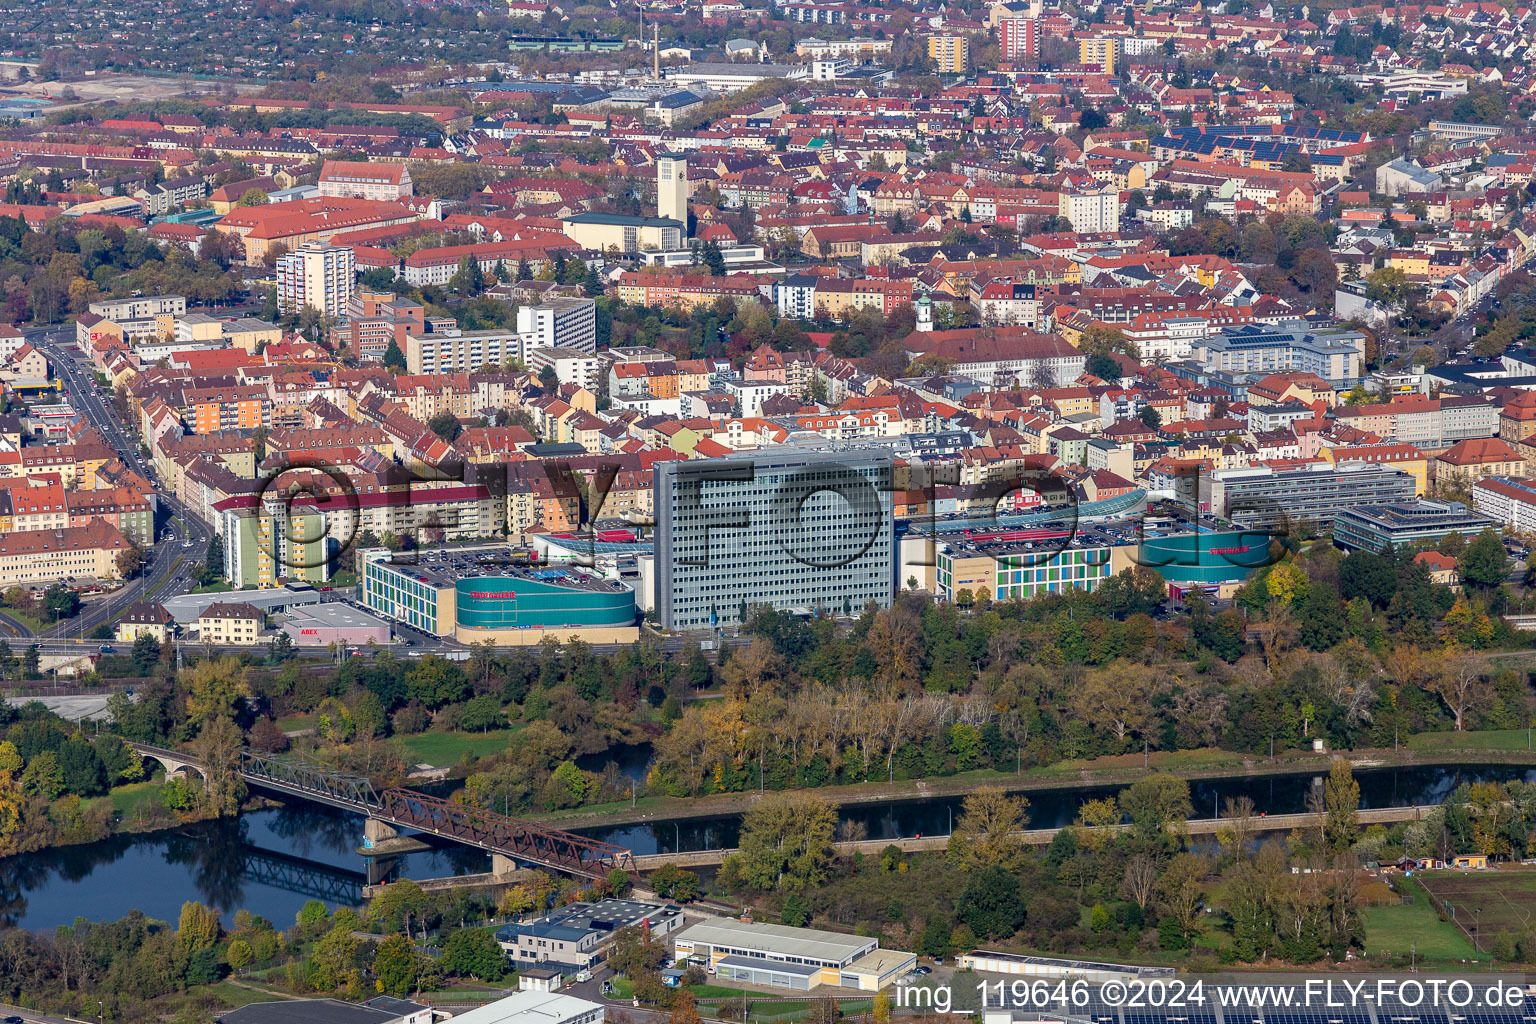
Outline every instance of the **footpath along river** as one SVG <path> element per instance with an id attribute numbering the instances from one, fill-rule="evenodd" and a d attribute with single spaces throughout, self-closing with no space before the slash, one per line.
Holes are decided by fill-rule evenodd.
<path id="1" fill-rule="evenodd" d="M 81 918 L 112 920 L 136 908 L 155 918 L 174 921 L 184 900 L 196 900 L 219 909 L 227 918 L 244 907 L 286 928 L 306 899 L 321 898 L 329 905 L 360 902 L 364 863 L 355 853 L 362 840 L 362 818 L 316 804 L 298 803 L 248 813 L 235 820 L 199 823 L 163 833 L 115 837 L 95 843 L 0 859 L 0 924 L 44 930 Z M 1463 781 L 1536 781 L 1536 768 L 1516 765 L 1440 765 L 1356 770 L 1363 808 L 1439 803 Z M 637 854 L 732 847 L 737 844 L 740 816 L 731 814 L 582 829 L 585 834 L 629 847 Z M 1196 817 L 1208 817 L 1227 796 L 1249 795 L 1260 812 L 1274 814 L 1302 812 L 1316 773 L 1197 780 L 1190 783 Z M 871 839 L 947 833 L 963 797 L 949 796 L 847 805 L 842 817 L 863 823 Z M 1044 828 L 1069 824 L 1084 800 L 1114 794 L 1119 786 L 1086 786 L 1027 792 L 1031 827 Z M 402 877 L 425 878 L 487 871 L 488 856 L 466 847 L 450 845 L 401 857 Z"/>

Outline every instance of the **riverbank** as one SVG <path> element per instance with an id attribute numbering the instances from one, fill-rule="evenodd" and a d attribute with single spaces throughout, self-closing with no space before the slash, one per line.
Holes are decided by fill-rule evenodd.
<path id="1" fill-rule="evenodd" d="M 1165 772 L 1190 781 L 1324 774 L 1333 757 L 1346 756 L 1357 769 L 1451 765 L 1536 765 L 1536 751 L 1444 745 L 1426 749 L 1367 749 L 1333 752 L 1283 751 L 1273 759 L 1214 749 L 1136 754 L 1064 762 L 1014 773 L 985 770 L 937 778 L 832 786 L 800 791 L 815 794 L 840 807 L 963 796 L 985 786 L 1000 786 L 1012 793 L 1129 785 L 1150 772 Z M 634 801 L 595 805 L 548 813 L 525 815 L 529 819 L 566 828 L 602 828 L 743 814 L 761 799 L 757 791 L 689 797 L 647 797 Z"/>

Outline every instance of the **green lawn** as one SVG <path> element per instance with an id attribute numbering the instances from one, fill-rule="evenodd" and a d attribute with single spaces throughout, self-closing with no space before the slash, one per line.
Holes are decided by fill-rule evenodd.
<path id="1" fill-rule="evenodd" d="M 1530 749 L 1530 744 L 1536 741 L 1536 732 L 1520 729 L 1422 733 L 1409 737 L 1407 744 L 1411 749 L 1428 750 L 1447 748 L 1521 751 Z"/>
<path id="2" fill-rule="evenodd" d="M 349 572 L 336 572 L 328 584 L 332 589 L 340 589 L 356 587 L 358 581 L 355 573 Z"/>
<path id="3" fill-rule="evenodd" d="M 1412 949 L 1420 958 L 1471 959 L 1476 957 L 1469 941 L 1453 924 L 1439 920 L 1428 897 L 1420 889 L 1414 904 L 1364 908 L 1366 931 L 1365 949 L 1370 956 L 1385 953 L 1408 955 Z"/>
<path id="4" fill-rule="evenodd" d="M 480 733 L 448 732 L 430 731 L 416 735 L 399 737 L 398 742 L 414 762 L 444 767 L 459 763 L 467 752 L 478 757 L 506 750 L 510 738 L 519 730 L 509 728 Z"/>
<path id="5" fill-rule="evenodd" d="M 223 593 L 228 593 L 233 591 L 232 585 L 222 581 L 204 586 L 199 586 L 192 589 L 189 593 L 198 594 Z"/>
<path id="6" fill-rule="evenodd" d="M 275 721 L 278 727 L 286 732 L 315 728 L 315 715 L 291 715 L 280 717 Z"/>
<path id="7" fill-rule="evenodd" d="M 127 817 L 141 804 L 156 804 L 161 800 L 162 786 L 159 781 L 146 781 L 123 785 L 115 788 L 105 795 L 91 798 L 85 802 L 88 806 L 108 804 L 113 814 L 118 817 Z"/>
<path id="8" fill-rule="evenodd" d="M 190 990 L 194 994 L 213 997 L 228 1009 L 234 1009 L 255 1002 L 269 1002 L 274 1000 L 272 995 L 235 985 L 226 981 L 222 981 L 211 985 L 199 986 Z"/>

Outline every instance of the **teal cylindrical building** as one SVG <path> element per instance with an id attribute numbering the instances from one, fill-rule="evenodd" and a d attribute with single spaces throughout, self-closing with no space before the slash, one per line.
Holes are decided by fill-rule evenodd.
<path id="1" fill-rule="evenodd" d="M 1183 588 L 1199 584 L 1209 587 L 1240 582 L 1253 570 L 1274 562 L 1280 552 L 1272 550 L 1271 535 L 1262 530 L 1246 530 L 1158 535 L 1148 532 L 1135 552 L 1139 564 L 1157 571 L 1171 584 Z"/>
<path id="2" fill-rule="evenodd" d="M 538 628 L 632 626 L 637 616 L 634 592 L 623 584 L 594 577 L 582 581 L 564 570 L 552 569 L 520 575 L 488 575 L 460 579 L 455 583 L 456 619 L 460 628 L 488 630 Z"/>

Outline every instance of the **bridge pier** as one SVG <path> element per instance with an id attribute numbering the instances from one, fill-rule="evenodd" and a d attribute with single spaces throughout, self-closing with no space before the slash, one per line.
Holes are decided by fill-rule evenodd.
<path id="1" fill-rule="evenodd" d="M 500 853 L 491 853 L 491 874 L 498 878 L 506 877 L 518 870 L 518 865 L 514 858 Z"/>
<path id="2" fill-rule="evenodd" d="M 364 828 L 364 847 L 371 849 L 384 840 L 395 838 L 400 834 L 396 829 L 384 821 L 374 818 L 366 818 Z"/>

